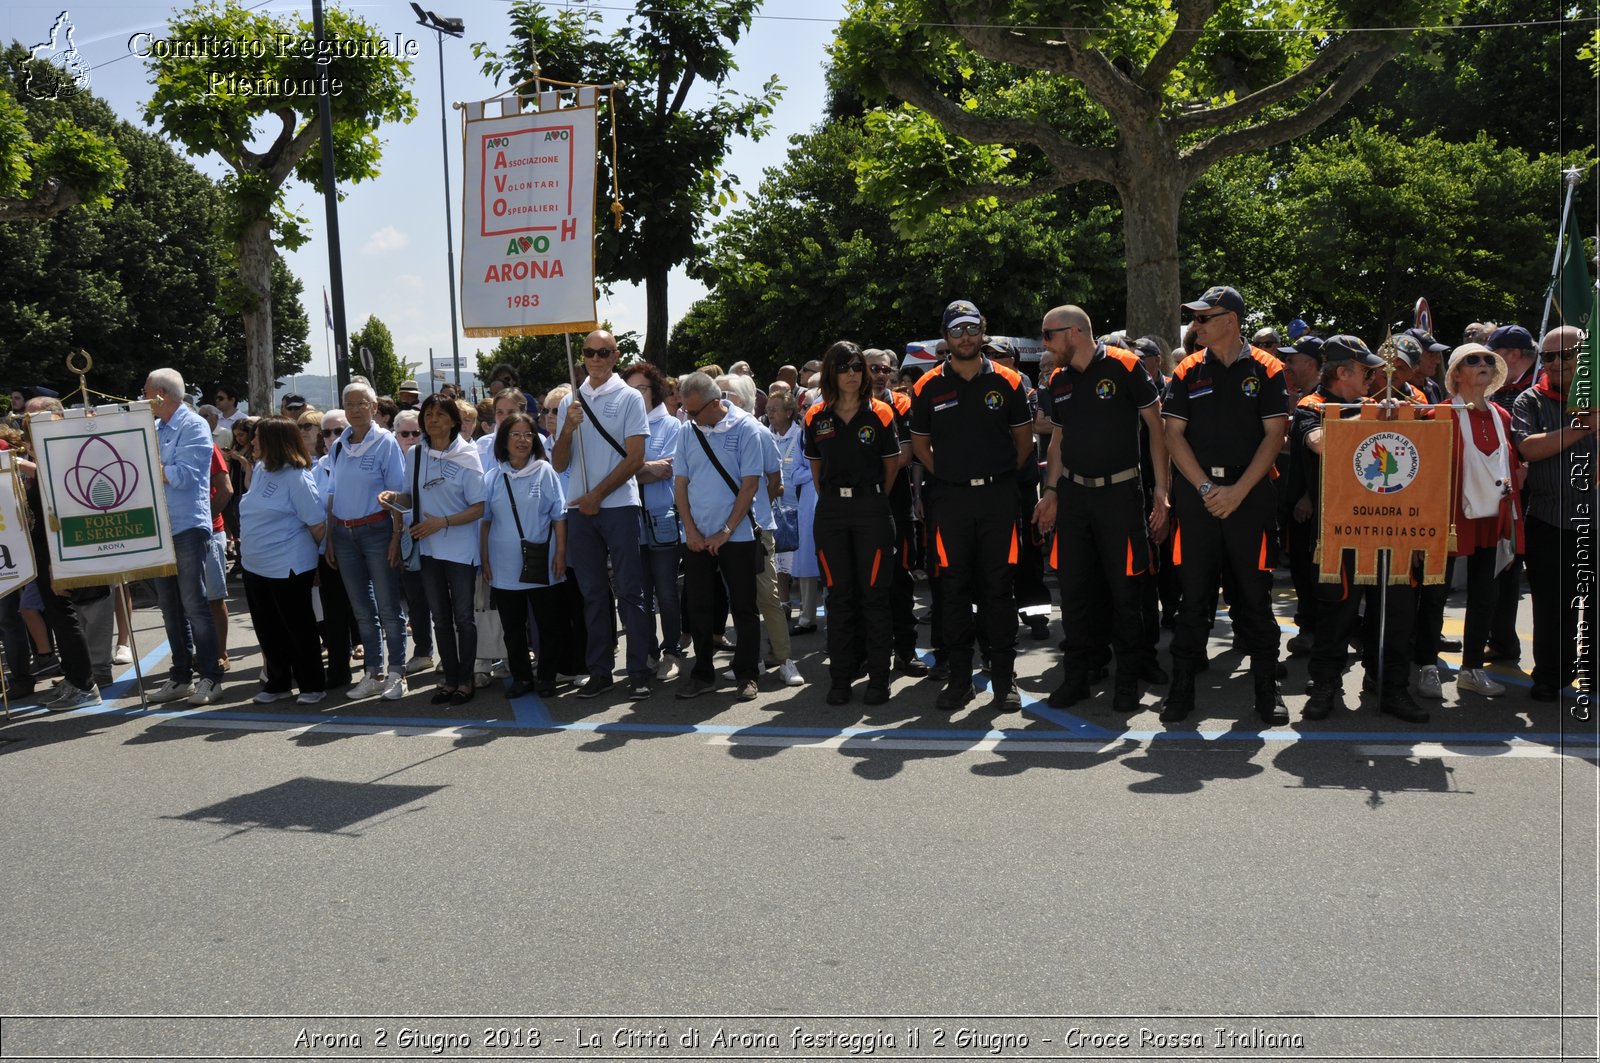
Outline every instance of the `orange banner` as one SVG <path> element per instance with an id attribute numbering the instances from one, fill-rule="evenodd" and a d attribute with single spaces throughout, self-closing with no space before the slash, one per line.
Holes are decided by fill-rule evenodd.
<path id="1" fill-rule="evenodd" d="M 1363 407 L 1359 416 L 1342 419 L 1327 418 L 1324 422 L 1318 563 L 1322 582 L 1339 582 L 1342 551 L 1355 550 L 1355 583 L 1377 583 L 1379 550 L 1393 550 L 1390 583 L 1409 583 L 1414 553 L 1423 553 L 1423 582 L 1442 583 L 1454 537 L 1452 518 L 1454 421 L 1450 418 L 1415 419 L 1416 407 L 1401 407 L 1398 420 L 1380 420 L 1376 404 Z"/>

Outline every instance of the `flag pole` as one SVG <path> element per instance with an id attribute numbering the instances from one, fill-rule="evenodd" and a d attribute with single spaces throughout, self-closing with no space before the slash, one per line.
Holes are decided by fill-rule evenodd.
<path id="1" fill-rule="evenodd" d="M 1557 246 L 1554 259 L 1538 336 L 1541 341 L 1546 331 L 1553 303 L 1554 294 L 1559 281 L 1567 233 L 1567 222 L 1580 178 L 1580 172 L 1576 167 L 1563 172 L 1567 188 L 1558 231 Z"/>

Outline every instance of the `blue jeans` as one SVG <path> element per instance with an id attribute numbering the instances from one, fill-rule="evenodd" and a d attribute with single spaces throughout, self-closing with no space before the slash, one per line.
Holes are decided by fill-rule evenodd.
<path id="1" fill-rule="evenodd" d="M 612 588 L 627 637 L 626 659 L 629 678 L 651 678 L 647 660 L 651 628 L 643 606 L 643 574 L 640 553 L 639 509 L 631 505 L 602 509 L 596 517 L 585 517 L 576 507 L 567 511 L 568 540 L 567 559 L 582 592 L 587 633 L 587 670 L 591 676 L 610 676 L 614 663 L 614 626 L 607 591 Z M 607 584 L 607 555 L 612 578 L 610 589 Z"/>
<path id="2" fill-rule="evenodd" d="M 331 524 L 335 556 L 364 648 L 366 672 L 371 675 L 385 675 L 383 648 L 387 641 L 389 665 L 400 672 L 405 664 L 405 621 L 402 613 L 398 571 L 388 563 L 388 551 L 391 538 L 391 524 L 387 521 L 351 528 Z"/>
<path id="3" fill-rule="evenodd" d="M 219 645 L 210 605 L 202 584 L 203 568 L 212 535 L 211 528 L 192 528 L 175 534 L 173 538 L 177 575 L 157 578 L 154 582 L 171 656 L 169 679 L 176 683 L 187 684 L 194 675 L 220 683 L 222 676 L 219 657 Z"/>
<path id="4" fill-rule="evenodd" d="M 682 631 L 681 601 L 678 591 L 678 575 L 681 547 L 675 544 L 667 547 L 642 546 L 640 552 L 645 575 L 643 586 L 643 604 L 650 627 L 649 656 L 660 657 L 666 652 L 679 657 Z M 654 618 L 658 613 L 660 618 L 659 637 Z"/>
<path id="5" fill-rule="evenodd" d="M 474 614 L 474 595 L 477 566 L 423 556 L 421 570 L 441 663 L 442 682 L 445 687 L 471 687 L 473 680 L 472 672 L 477 650 L 477 633 Z"/>

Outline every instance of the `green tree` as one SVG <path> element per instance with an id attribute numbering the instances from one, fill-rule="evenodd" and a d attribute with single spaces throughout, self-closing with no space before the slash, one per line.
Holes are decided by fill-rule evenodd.
<path id="1" fill-rule="evenodd" d="M 0 85 L 0 222 L 52 218 L 79 204 L 102 209 L 110 207 L 110 193 L 122 188 L 128 163 L 111 142 L 63 117 L 55 119 L 44 132 L 31 129 L 27 112 L 13 93 L 12 84 Z M 29 60 L 27 51 L 14 44 L 7 57 L 7 65 L 14 70 Z"/>
<path id="2" fill-rule="evenodd" d="M 221 227 L 235 250 L 239 286 L 233 300 L 242 314 L 246 341 L 249 400 L 253 409 L 269 407 L 274 377 L 271 301 L 275 239 L 291 249 L 305 242 L 300 221 L 284 207 L 284 184 L 294 175 L 321 189 L 321 121 L 317 114 L 317 85 L 325 78 L 331 100 L 336 179 L 353 183 L 377 175 L 381 148 L 376 129 L 385 121 L 410 121 L 417 109 L 408 85 L 411 65 L 387 51 L 381 32 L 335 7 L 325 11 L 326 51 L 317 54 L 310 20 L 273 17 L 228 0 L 221 4 L 198 4 L 174 16 L 165 34 L 174 40 L 256 42 L 263 47 L 235 49 L 229 56 L 153 55 L 150 62 L 156 89 L 144 112 L 147 123 L 157 123 L 193 155 L 218 154 L 234 172 L 224 184 L 228 207 Z M 259 123 L 277 125 L 265 150 L 257 151 Z"/>
<path id="3" fill-rule="evenodd" d="M 110 192 L 106 210 L 72 210 L 49 219 L 23 219 L 0 226 L 0 317 L 0 371 L 10 380 L 64 388 L 76 384 L 63 367 L 64 354 L 75 348 L 87 349 L 95 360 L 90 386 L 113 395 L 134 396 L 150 368 L 163 364 L 177 368 L 188 381 L 204 385 L 231 377 L 243 363 L 243 329 L 238 317 L 218 312 L 223 291 L 231 289 L 227 248 L 217 231 L 224 207 L 217 187 L 158 137 L 117 118 L 105 103 L 87 91 L 44 100 L 16 91 L 32 132 L 68 124 L 100 140 L 129 165 L 127 184 Z M 280 261 L 274 295 L 278 373 L 297 371 L 309 352 L 304 315 L 298 304 L 298 283 Z M 14 45 L 0 59 L 0 87 L 22 88 L 30 74 L 28 50 Z"/>
<path id="4" fill-rule="evenodd" d="M 638 0 L 624 27 L 603 36 L 600 12 L 583 7 L 558 10 L 532 0 L 512 0 L 512 42 L 501 54 L 480 43 L 473 46 L 486 75 L 519 84 L 533 77 L 529 53 L 538 54 L 542 76 L 572 82 L 628 84 L 615 98 L 620 178 L 625 210 L 620 231 L 614 227 L 608 203 L 596 203 L 596 271 L 601 282 L 644 283 L 647 303 L 644 357 L 658 363 L 667 351 L 668 271 L 694 258 L 706 219 L 736 199 L 735 177 L 720 170 L 732 137 L 759 139 L 769 129 L 767 118 L 782 92 L 774 75 L 755 96 L 740 95 L 722 87 L 735 69 L 732 50 L 748 27 L 760 0 Z M 610 158 L 600 160 L 599 188 L 610 187 Z M 690 92 L 698 86 L 711 97 L 701 106 L 690 105 Z"/>
<path id="5" fill-rule="evenodd" d="M 361 353 L 364 347 L 371 351 L 374 365 L 369 381 L 378 395 L 393 395 L 402 381 L 410 377 L 412 371 L 398 360 L 391 331 L 379 318 L 369 315 L 362 328 L 351 334 L 349 347 L 353 371 L 365 375 Z"/>
<path id="6" fill-rule="evenodd" d="M 569 380 L 567 341 L 560 335 L 503 336 L 491 352 L 479 351 L 477 357 L 477 377 L 487 382 L 495 366 L 503 364 L 511 366 L 522 388 L 530 393 L 541 392 Z M 628 331 L 616 336 L 620 365 L 640 358 L 641 353 L 637 332 Z M 575 341 L 572 346 L 572 363 L 577 372 L 582 373 L 581 354 Z M 602 322 L 601 327 L 609 331 L 612 323 Z"/>
<path id="7" fill-rule="evenodd" d="M 1017 204 L 1086 181 L 1113 187 L 1122 207 L 1130 329 L 1176 339 L 1179 289 L 1178 223 L 1185 192 L 1212 167 L 1227 158 L 1260 152 L 1303 135 L 1328 119 L 1408 41 L 1412 28 L 1447 22 L 1459 0 L 1403 0 L 1380 7 L 1362 0 L 1264 5 L 1247 0 L 1123 0 L 1107 5 L 1060 0 L 1001 5 L 989 0 L 853 0 L 834 47 L 837 77 L 888 105 L 867 116 L 880 144 L 856 163 L 867 195 L 916 222 L 957 204 Z M 1363 32 L 1301 31 L 1307 26 L 1362 26 Z"/>

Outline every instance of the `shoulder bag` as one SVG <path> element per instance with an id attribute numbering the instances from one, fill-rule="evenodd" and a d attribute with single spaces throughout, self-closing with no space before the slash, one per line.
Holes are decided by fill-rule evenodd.
<path id="1" fill-rule="evenodd" d="M 543 542 L 532 542 L 526 539 L 515 500 L 514 486 L 510 478 L 502 475 L 520 541 L 522 564 L 518 581 L 528 584 L 548 585 L 550 565 L 550 536 Z"/>

